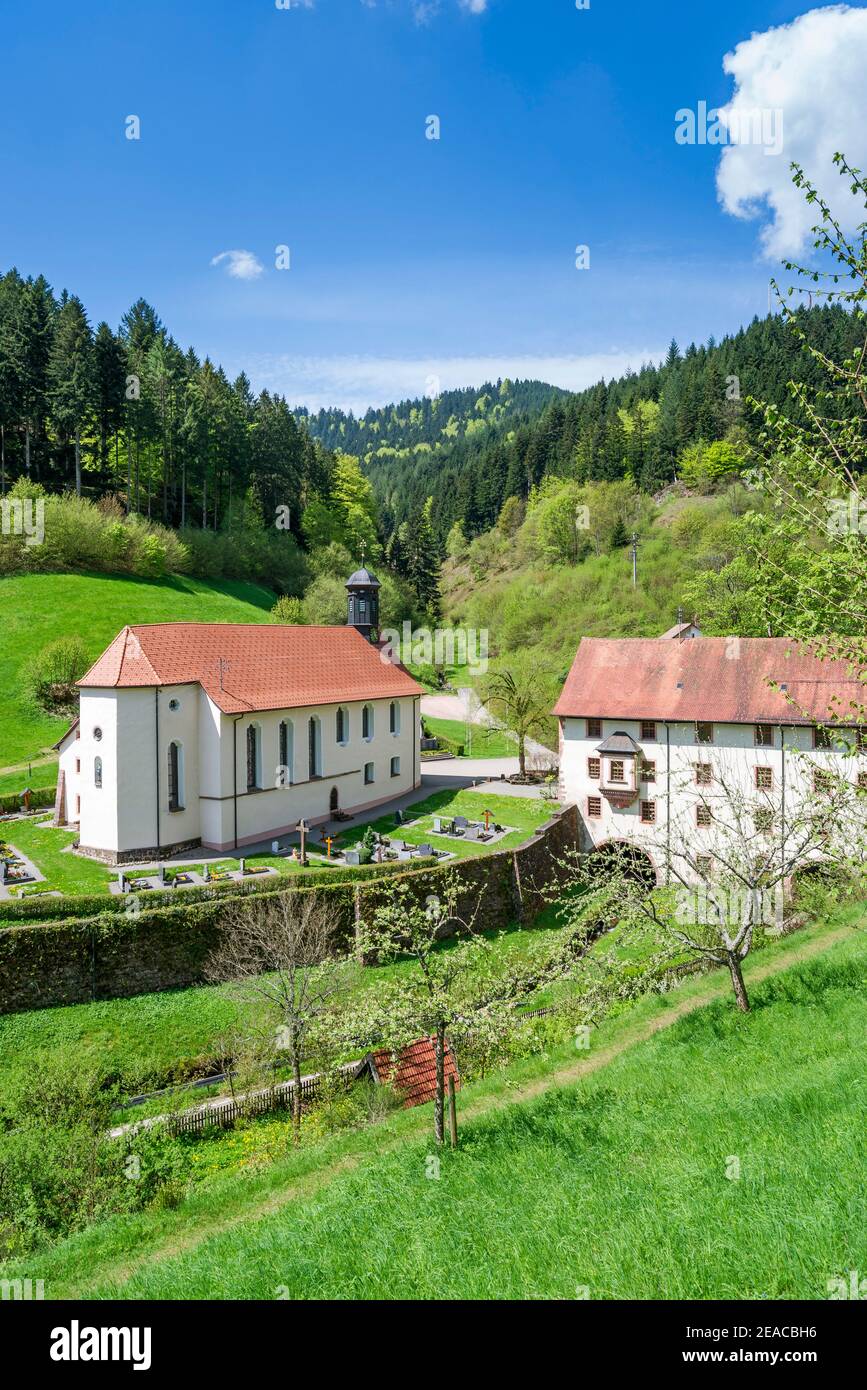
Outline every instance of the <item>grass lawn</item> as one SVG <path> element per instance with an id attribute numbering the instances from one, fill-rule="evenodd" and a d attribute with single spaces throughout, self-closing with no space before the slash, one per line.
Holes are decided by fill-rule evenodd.
<path id="1" fill-rule="evenodd" d="M 76 838 L 75 832 L 49 827 L 43 828 L 43 823 L 33 818 L 4 822 L 0 828 L 0 837 L 31 859 L 45 876 L 47 882 L 36 886 L 47 889 L 52 888 L 71 894 L 108 892 L 108 884 L 116 878 L 116 873 L 100 863 L 64 851 Z"/>
<path id="2" fill-rule="evenodd" d="M 205 986 L 0 1016 L 0 1090 L 10 1082 L 13 1072 L 29 1072 L 63 1051 L 88 1056 L 95 1066 L 121 1078 L 128 1093 L 159 1088 L 171 1080 L 211 1073 L 213 1060 L 222 1054 L 224 1040 L 238 1020 L 237 1007 L 221 986 Z M 513 926 L 502 932 L 486 934 L 496 943 L 499 958 L 504 964 L 526 953 L 535 942 L 554 942 L 559 928 L 552 914 L 546 912 L 531 931 Z M 412 968 L 403 961 L 384 966 L 358 968 L 351 990 L 355 996 L 382 988 Z M 455 944 L 446 940 L 439 949 L 447 951 Z"/>
<path id="3" fill-rule="evenodd" d="M 436 718 L 424 715 L 424 723 L 431 736 L 445 738 L 464 745 L 464 756 L 478 758 L 501 758 L 517 756 L 517 744 L 513 735 L 506 731 L 475 724 L 452 720 Z"/>
<path id="4" fill-rule="evenodd" d="M 36 790 L 56 786 L 58 773 L 58 762 L 55 756 L 32 763 L 28 768 L 27 764 L 8 772 L 0 773 L 0 794 L 12 792 L 19 793 L 26 787 Z"/>
<path id="5" fill-rule="evenodd" d="M 774 943 L 745 965 L 754 1011 L 738 1014 L 723 972 L 689 981 L 672 994 L 648 997 L 594 1031 L 589 1055 L 564 1045 L 460 1091 L 460 1147 L 442 1152 L 439 1182 L 428 1178 L 430 1107 L 397 1114 L 373 1129 L 336 1136 L 255 1170 L 194 1188 L 178 1208 L 113 1218 L 3 1271 L 3 1277 L 44 1277 L 47 1295 L 162 1299 L 272 1299 L 281 1285 L 292 1299 L 690 1299 L 825 1299 L 828 1278 L 867 1264 L 863 1193 L 867 1170 L 864 1148 L 867 934 L 821 926 Z"/>
<path id="6" fill-rule="evenodd" d="M 217 621 L 266 622 L 275 595 L 260 586 L 234 581 L 208 582 L 182 577 L 150 581 L 131 577 L 84 574 L 34 574 L 0 578 L 0 595 L 5 615 L 0 637 L 0 769 L 38 755 L 57 741 L 67 723 L 32 708 L 20 691 L 20 669 L 48 643 L 71 632 L 79 635 L 93 661 L 126 624 L 166 621 Z"/>
<path id="7" fill-rule="evenodd" d="M 77 838 L 75 832 L 39 824 L 33 818 L 5 821 L 0 829 L 0 837 L 29 857 L 45 876 L 46 883 L 37 885 L 40 889 L 55 889 L 69 895 L 103 893 L 108 894 L 110 884 L 117 882 L 118 870 L 64 850 Z M 301 866 L 284 857 L 265 854 L 245 856 L 247 867 L 273 867 L 285 876 L 301 873 Z M 209 863 L 210 872 L 235 871 L 241 866 L 238 857 Z M 171 865 L 168 869 L 168 877 L 189 869 L 202 874 L 204 863 L 194 863 L 187 865 Z M 311 862 L 314 867 L 328 867 L 324 855 L 311 854 Z M 156 864 L 145 867 L 144 873 L 156 874 L 157 868 Z"/>
<path id="8" fill-rule="evenodd" d="M 412 805 L 403 815 L 412 823 L 397 826 L 393 812 L 370 822 L 379 833 L 413 844 L 430 843 L 436 848 L 449 851 L 459 858 L 513 848 L 522 843 L 551 818 L 557 808 L 556 804 L 535 798 L 489 795 L 465 790 L 455 791 L 443 789 Z M 483 823 L 485 809 L 491 811 L 494 821 L 511 828 L 511 833 L 490 844 L 475 843 L 432 833 L 433 814 L 449 817 L 460 815 Z M 342 830 L 337 840 L 341 849 L 354 847 L 362 837 L 366 825 L 362 824 Z"/>

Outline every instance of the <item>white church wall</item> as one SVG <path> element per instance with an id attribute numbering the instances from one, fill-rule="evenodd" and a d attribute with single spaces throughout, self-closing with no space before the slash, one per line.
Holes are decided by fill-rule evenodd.
<path id="1" fill-rule="evenodd" d="M 418 738 L 419 717 L 417 697 L 399 698 L 399 731 L 390 731 L 390 699 L 346 703 L 346 741 L 337 743 L 336 705 L 306 707 L 283 711 L 256 712 L 237 719 L 235 774 L 237 781 L 237 839 L 240 846 L 289 832 L 303 816 L 312 826 L 332 818 L 330 802 L 332 789 L 337 788 L 339 808 L 354 813 L 388 802 L 420 785 Z M 203 800 L 202 837 L 207 846 L 229 850 L 235 843 L 235 783 L 232 770 L 233 716 L 221 715 L 221 733 L 223 781 L 222 800 L 216 804 Z M 261 787 L 247 791 L 247 728 L 254 723 L 261 729 Z M 309 778 L 309 721 L 312 716 L 320 720 L 321 777 Z M 279 725 L 285 718 L 293 728 L 291 768 L 285 772 L 279 758 Z M 363 737 L 363 704 L 370 704 L 373 714 L 371 737 Z M 373 763 L 373 783 L 365 783 L 365 764 Z M 400 758 L 399 774 L 392 776 L 391 759 Z"/>

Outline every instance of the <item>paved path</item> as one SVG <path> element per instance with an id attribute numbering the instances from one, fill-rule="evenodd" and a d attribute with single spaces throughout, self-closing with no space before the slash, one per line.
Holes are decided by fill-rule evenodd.
<path id="1" fill-rule="evenodd" d="M 493 728 L 503 728 L 502 723 L 491 715 L 489 711 L 475 699 L 467 699 L 455 694 L 423 695 L 420 703 L 422 716 L 459 722 L 464 724 L 468 722 Z M 537 757 L 547 763 L 555 761 L 555 755 L 552 750 L 535 740 L 527 738 L 525 744 L 528 762 Z M 514 762 L 513 770 L 517 771 L 517 757 L 513 760 L 497 760 Z"/>

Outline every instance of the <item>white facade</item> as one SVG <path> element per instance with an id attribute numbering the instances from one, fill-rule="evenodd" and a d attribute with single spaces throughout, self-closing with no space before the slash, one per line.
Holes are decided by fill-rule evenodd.
<path id="1" fill-rule="evenodd" d="M 132 862 L 199 845 L 225 852 L 294 831 L 302 816 L 311 826 L 332 819 L 336 808 L 354 814 L 398 797 L 420 786 L 419 699 L 415 695 L 233 715 L 223 713 L 198 683 L 157 687 L 83 688 L 80 693 L 80 723 L 60 744 L 60 768 L 65 777 L 65 821 L 78 825 L 81 850 L 111 862 Z"/>
<path id="2" fill-rule="evenodd" d="M 863 826 L 865 802 L 854 794 L 855 788 L 867 789 L 867 756 L 857 751 L 853 732 L 842 731 L 832 747 L 818 746 L 813 726 L 635 720 L 620 717 L 595 719 L 560 717 L 560 772 L 562 797 L 577 804 L 584 831 L 584 849 L 622 842 L 640 849 L 651 861 L 659 883 L 666 880 L 674 863 L 679 880 L 694 882 L 699 878 L 677 851 L 686 844 L 691 861 L 700 856 L 710 876 L 737 835 L 747 844 L 754 834 L 757 847 L 774 848 L 769 837 L 791 835 L 812 805 L 820 806 L 824 795 L 823 772 L 853 788 L 849 811 Z M 851 828 L 841 821 L 838 829 L 844 837 Z M 637 752 L 620 751 L 631 743 Z M 814 847 L 808 857 L 822 857 Z"/>

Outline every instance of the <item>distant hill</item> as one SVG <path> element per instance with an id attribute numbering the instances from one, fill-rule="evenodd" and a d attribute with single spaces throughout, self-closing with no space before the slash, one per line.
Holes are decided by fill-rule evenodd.
<path id="1" fill-rule="evenodd" d="M 444 467 L 459 468 L 483 449 L 513 437 L 516 430 L 527 426 L 554 400 L 568 396 L 568 391 L 537 380 L 515 381 L 507 379 L 430 395 L 371 410 L 357 418 L 338 409 L 321 410 L 311 415 L 304 407 L 295 412 L 304 422 L 310 435 L 326 449 L 350 453 L 361 459 L 383 509 L 386 532 L 422 504 L 431 490 L 431 481 Z"/>
<path id="2" fill-rule="evenodd" d="M 681 349 L 672 341 L 666 359 L 572 394 L 537 382 L 489 384 L 478 391 L 450 392 L 433 401 L 418 400 L 368 413 L 361 421 L 332 410 L 307 417 L 308 431 L 325 444 L 360 456 L 381 506 L 384 534 L 414 514 L 428 496 L 433 496 L 432 527 L 441 548 L 454 522 L 460 520 L 468 539 L 493 527 L 507 497 L 524 497 L 549 474 L 582 482 L 630 479 L 646 494 L 654 494 L 676 479 L 685 452 L 700 440 L 707 444 L 733 437 L 746 448 L 757 443 L 763 421 L 748 405 L 748 396 L 786 407 L 793 419 L 800 418 L 786 387 L 792 379 L 815 386 L 822 384 L 820 370 L 780 315 L 770 315 L 720 340 Z M 836 305 L 799 310 L 797 321 L 810 343 L 836 361 L 846 360 L 864 339 L 862 327 L 844 308 Z"/>
<path id="3" fill-rule="evenodd" d="M 125 624 L 176 621 L 267 622 L 276 595 L 255 584 L 231 581 L 209 582 L 182 577 L 154 580 L 87 574 L 31 574 L 4 578 L 0 583 L 4 620 L 0 628 L 0 770 L 35 756 L 58 739 L 66 721 L 50 717 L 31 707 L 21 691 L 21 667 L 47 644 L 65 635 L 76 635 L 85 643 L 89 656 L 95 659 Z"/>

